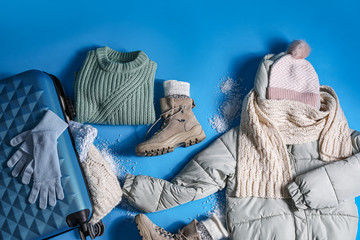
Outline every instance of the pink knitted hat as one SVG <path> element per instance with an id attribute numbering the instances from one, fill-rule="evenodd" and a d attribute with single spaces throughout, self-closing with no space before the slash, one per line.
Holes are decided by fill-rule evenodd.
<path id="1" fill-rule="evenodd" d="M 319 107 L 319 81 L 317 73 L 311 64 L 305 58 L 310 54 L 310 47 L 304 40 L 295 40 L 290 45 L 286 54 L 275 62 L 272 66 L 270 71 L 269 84 L 267 90 L 267 95 L 268 99 L 285 99 L 302 102 L 313 106 L 317 108 Z"/>

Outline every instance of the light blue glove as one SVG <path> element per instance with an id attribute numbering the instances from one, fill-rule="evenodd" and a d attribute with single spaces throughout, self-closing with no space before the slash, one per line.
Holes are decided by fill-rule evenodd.
<path id="1" fill-rule="evenodd" d="M 52 111 L 48 110 L 37 126 L 33 129 L 20 134 L 10 140 L 10 145 L 15 146 L 21 144 L 20 148 L 15 153 L 8 161 L 7 165 L 11 167 L 15 166 L 13 170 L 12 175 L 16 177 L 22 172 L 22 182 L 27 185 L 33 175 L 33 185 L 28 199 L 31 204 L 35 202 L 40 192 L 39 208 L 44 209 L 47 207 L 48 196 L 49 198 L 49 205 L 53 207 L 56 203 L 56 197 L 59 199 L 63 199 L 64 195 L 60 180 L 61 176 L 57 147 L 57 139 L 67 127 L 68 125 L 54 113 Z"/>
<path id="2" fill-rule="evenodd" d="M 34 143 L 34 148 L 33 153 L 35 161 L 34 161 L 33 184 L 30 194 L 28 199 L 31 204 L 35 203 L 38 196 L 40 193 L 39 202 L 39 207 L 44 210 L 47 206 L 47 202 L 49 199 L 49 206 L 56 206 L 56 197 L 61 200 L 64 198 L 64 195 L 60 180 L 61 176 L 57 150 L 57 131 L 45 131 L 43 132 L 38 132 L 32 133 L 32 138 Z"/>
<path id="3" fill-rule="evenodd" d="M 55 131 L 58 138 L 67 127 L 67 124 L 54 113 L 48 109 L 41 121 L 38 123 L 36 127 L 31 130 L 22 133 L 14 137 L 10 142 L 10 146 L 16 146 L 20 144 L 22 145 L 7 162 L 7 167 L 14 167 L 12 174 L 15 178 L 22 172 L 22 184 L 28 184 L 33 174 L 34 168 L 34 154 L 33 156 L 34 143 L 32 137 L 32 133 L 38 132 Z M 56 139 L 53 145 L 57 145 Z"/>
<path id="4" fill-rule="evenodd" d="M 33 143 L 31 138 L 29 137 L 31 133 L 31 131 L 27 131 L 18 135 L 12 139 L 11 138 L 10 144 L 11 146 L 15 146 L 23 142 L 23 143 L 20 147 L 7 162 L 7 166 L 11 168 L 11 167 L 15 166 L 12 172 L 12 176 L 17 177 L 23 170 L 22 181 L 24 184 L 28 184 L 31 178 L 33 170 Z"/>

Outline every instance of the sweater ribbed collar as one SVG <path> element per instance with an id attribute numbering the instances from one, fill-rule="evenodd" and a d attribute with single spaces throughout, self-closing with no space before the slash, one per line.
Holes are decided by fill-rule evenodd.
<path id="1" fill-rule="evenodd" d="M 96 54 L 99 63 L 102 69 L 106 71 L 115 72 L 127 72 L 136 70 L 142 67 L 148 60 L 148 56 L 142 51 L 125 52 L 121 52 L 117 51 L 106 46 L 101 48 L 96 49 Z"/>

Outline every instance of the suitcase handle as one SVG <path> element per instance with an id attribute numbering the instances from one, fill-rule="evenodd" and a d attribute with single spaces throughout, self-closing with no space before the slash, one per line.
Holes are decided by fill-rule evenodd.
<path id="1" fill-rule="evenodd" d="M 74 120 L 76 116 L 76 112 L 74 107 L 70 98 L 67 98 L 64 90 L 58 78 L 54 75 L 44 72 L 46 74 L 51 77 L 55 86 L 55 88 L 58 94 L 59 99 L 63 109 L 64 109 L 64 114 L 68 121 L 69 120 Z"/>

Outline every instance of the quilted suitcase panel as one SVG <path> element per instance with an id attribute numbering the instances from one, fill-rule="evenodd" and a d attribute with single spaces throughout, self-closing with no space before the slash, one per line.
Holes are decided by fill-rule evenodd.
<path id="1" fill-rule="evenodd" d="M 68 215 L 87 209 L 91 210 L 91 205 L 88 193 L 72 142 L 68 129 L 58 138 L 58 149 L 60 165 L 62 175 L 61 179 L 65 197 L 64 200 L 57 200 L 56 206 L 52 207 L 48 206 L 46 209 L 42 210 L 38 207 L 38 200 L 33 204 L 29 204 L 27 200 L 31 189 L 31 183 L 28 185 L 23 185 L 19 177 L 15 178 L 11 176 L 11 169 L 6 166 L 6 162 L 18 148 L 9 146 L 10 139 L 20 133 L 33 128 L 41 119 L 47 109 L 51 110 L 64 120 L 63 108 L 61 107 L 54 83 L 50 76 L 42 72 L 35 70 L 31 70 L 0 81 L 0 230 L 0 239 L 36 239 L 48 237 L 61 233 L 70 229 L 66 221 Z"/>

